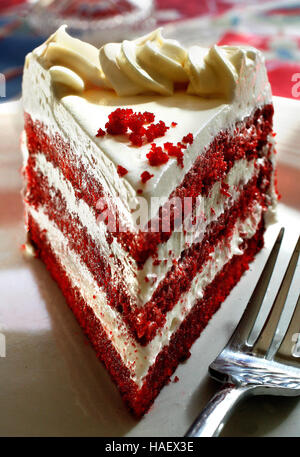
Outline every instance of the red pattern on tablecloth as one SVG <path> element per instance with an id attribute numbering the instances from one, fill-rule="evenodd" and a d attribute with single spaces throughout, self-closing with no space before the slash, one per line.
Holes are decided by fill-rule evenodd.
<path id="1" fill-rule="evenodd" d="M 186 0 L 188 1 L 180 0 L 156 0 L 156 5 L 159 10 L 176 10 L 179 14 L 179 18 L 184 19 L 191 18 L 207 14 L 220 14 L 225 12 L 232 8 L 232 6 L 229 1 L 223 0 L 216 0 L 212 1 L 208 0 Z"/>

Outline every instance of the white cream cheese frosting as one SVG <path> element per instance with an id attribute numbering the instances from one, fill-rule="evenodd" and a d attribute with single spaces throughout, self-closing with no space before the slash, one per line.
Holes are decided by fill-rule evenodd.
<path id="1" fill-rule="evenodd" d="M 170 194 L 181 182 L 198 157 L 221 130 L 235 131 L 236 122 L 252 114 L 257 107 L 271 102 L 271 93 L 262 54 L 258 51 L 236 47 L 214 47 L 210 49 L 186 50 L 174 40 L 163 40 L 160 30 L 134 41 L 143 62 L 155 61 L 154 55 L 159 56 L 156 65 L 162 68 L 161 61 L 165 60 L 164 79 L 168 69 L 181 65 L 184 72 L 190 65 L 190 75 L 187 79 L 186 90 L 177 90 L 171 95 L 141 93 L 119 97 L 113 88 L 113 78 L 121 78 L 121 87 L 132 87 L 137 83 L 128 77 L 129 72 L 119 71 L 121 59 L 119 55 L 122 43 L 105 45 L 102 52 L 106 52 L 107 47 L 112 46 L 114 57 L 110 54 L 111 64 L 119 67 L 111 70 L 111 78 L 105 64 L 101 67 L 101 53 L 93 46 L 71 37 L 65 32 L 65 27 L 61 27 L 48 41 L 27 56 L 24 74 L 23 87 L 24 109 L 34 118 L 44 122 L 51 134 L 60 131 L 67 141 L 72 140 L 72 145 L 79 156 L 93 164 L 93 173 L 96 180 L 107 182 L 107 194 L 120 200 L 124 216 L 131 230 L 136 230 L 136 221 L 131 218 L 132 211 L 140 205 L 137 196 L 140 188 L 149 208 L 148 218 L 155 216 L 158 209 L 168 198 Z M 151 166 L 146 158 L 151 146 L 145 143 L 140 147 L 134 147 L 124 135 L 111 135 L 95 138 L 99 128 L 104 129 L 110 113 L 120 106 L 138 112 L 150 111 L 155 115 L 155 122 L 163 121 L 168 127 L 175 121 L 177 127 L 168 129 L 164 136 L 155 140 L 155 144 L 162 147 L 165 142 L 178 143 L 187 133 L 193 133 L 194 142 L 185 149 L 182 168 L 178 166 L 176 159 L 171 157 L 168 162 L 160 166 Z M 199 95 L 205 86 L 217 80 L 219 88 L 224 83 L 227 89 L 220 94 L 207 98 Z M 146 170 L 153 176 L 145 185 L 141 181 L 141 174 Z M 117 173 L 118 164 L 129 172 L 121 179 Z M 56 85 L 67 85 L 69 90 L 58 95 Z M 34 84 L 39 84 L 39 98 L 31 88 Z M 234 90 L 234 97 L 230 102 L 225 93 Z M 184 74 L 177 74 L 176 79 L 184 79 Z M 84 141 L 85 145 L 85 152 L 79 143 Z M 216 78 L 209 78 L 212 71 Z"/>
<path id="2" fill-rule="evenodd" d="M 103 74 L 99 64 L 98 53 L 97 49 L 92 45 L 70 36 L 66 31 L 66 26 L 61 26 L 46 42 L 34 51 L 48 68 L 50 68 L 55 65 L 70 69 L 74 73 L 81 79 L 83 87 L 88 83 L 101 87 L 111 87 Z M 72 75 L 66 73 L 65 78 L 61 78 L 60 82 L 74 89 L 72 82 Z M 54 78 L 54 83 L 58 82 Z"/>
<path id="3" fill-rule="evenodd" d="M 171 95 L 174 91 L 174 82 L 188 82 L 189 78 L 184 66 L 187 53 L 176 40 L 167 40 L 163 39 L 160 28 L 145 37 L 132 41 L 125 40 L 119 44 L 110 44 L 104 45 L 99 51 L 100 63 L 106 77 L 111 83 L 114 89 L 118 95 L 134 95 L 142 93 L 155 92 L 164 95 Z M 124 87 L 124 78 L 129 82 Z"/>
<path id="4" fill-rule="evenodd" d="M 67 26 L 63 24 L 36 52 L 45 65 L 51 68 L 53 65 L 61 67 L 59 77 L 54 74 L 52 79 L 54 84 L 63 84 L 75 91 L 81 91 L 90 85 L 113 89 L 120 96 L 126 96 L 149 93 L 157 93 L 163 95 L 173 95 L 177 83 L 186 83 L 188 93 L 204 96 L 222 97 L 229 100 L 233 99 L 240 75 L 245 71 L 244 67 L 255 68 L 257 52 L 251 48 L 220 46 L 215 45 L 209 49 L 196 45 L 187 50 L 175 40 L 163 38 L 161 27 L 147 35 L 132 41 L 125 40 L 121 43 L 108 43 L 101 47 L 99 51 L 92 45 L 71 37 L 66 31 Z M 67 68 L 73 72 L 64 71 L 63 67 Z M 82 81 L 78 85 L 78 77 Z"/>

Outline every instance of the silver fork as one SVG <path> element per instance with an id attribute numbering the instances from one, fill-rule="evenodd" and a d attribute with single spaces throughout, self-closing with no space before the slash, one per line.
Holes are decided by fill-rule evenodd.
<path id="1" fill-rule="evenodd" d="M 274 269 L 284 232 L 283 227 L 279 233 L 262 273 L 241 319 L 229 341 L 223 350 L 209 367 L 209 374 L 215 379 L 222 382 L 223 386 L 213 397 L 189 429 L 185 436 L 192 437 L 207 437 L 218 436 L 234 408 L 241 400 L 250 395 L 271 395 L 294 396 L 300 395 L 300 354 L 294 353 L 297 346 L 296 338 L 300 336 L 300 294 L 291 319 L 278 349 L 274 351 L 274 344 L 276 332 L 294 275 L 299 257 L 300 245 L 300 236 L 299 238 L 280 286 L 267 318 L 259 334 L 254 342 L 250 342 L 249 337 L 253 329 Z"/>

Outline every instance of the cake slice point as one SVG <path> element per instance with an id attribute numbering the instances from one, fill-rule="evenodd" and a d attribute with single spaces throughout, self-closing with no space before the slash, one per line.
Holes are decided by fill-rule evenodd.
<path id="1" fill-rule="evenodd" d="M 24 187 L 27 233 L 36 252 L 60 287 L 68 304 L 134 415 L 140 417 L 147 411 L 180 362 L 187 358 L 191 347 L 263 245 L 263 234 L 276 208 L 275 144 L 272 124 L 273 112 L 272 97 L 262 54 L 253 48 L 223 47 L 185 49 L 176 42 L 165 42 L 160 30 L 132 42 L 106 44 L 101 50 L 92 49 L 93 57 L 86 67 L 78 63 L 78 49 L 84 49 L 86 44 L 74 42 L 64 29 L 27 56 L 23 79 L 24 131 L 22 139 Z M 91 67 L 98 69 L 99 84 L 91 78 Z M 174 67 L 177 72 L 165 71 Z M 162 58 L 166 64 L 160 69 Z"/>

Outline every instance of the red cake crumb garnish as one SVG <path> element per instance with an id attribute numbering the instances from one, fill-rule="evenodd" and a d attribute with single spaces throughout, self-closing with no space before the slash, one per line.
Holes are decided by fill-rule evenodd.
<path id="1" fill-rule="evenodd" d="M 151 149 L 150 151 L 146 156 L 148 159 L 151 166 L 159 166 L 168 162 L 169 158 L 168 154 L 164 153 L 161 147 L 160 146 L 156 146 L 154 142 L 151 145 Z"/>
<path id="2" fill-rule="evenodd" d="M 145 132 L 144 124 L 150 123 L 149 122 L 149 113 L 142 113 L 138 112 L 140 113 L 134 113 L 129 117 L 128 121 L 128 125 L 129 131 L 130 129 L 132 133 L 129 134 L 129 140 L 131 141 L 132 145 L 140 147 L 143 144 Z"/>
<path id="3" fill-rule="evenodd" d="M 164 136 L 169 127 L 167 127 L 163 121 L 160 121 L 156 124 L 150 124 L 145 132 L 145 135 L 148 143 L 152 142 L 156 138 Z"/>
<path id="4" fill-rule="evenodd" d="M 177 122 L 172 122 L 171 125 L 173 128 L 177 126 L 178 125 Z"/>
<path id="5" fill-rule="evenodd" d="M 179 380 L 178 376 L 175 376 L 173 380 L 173 383 L 177 383 Z"/>
<path id="6" fill-rule="evenodd" d="M 178 166 L 182 167 L 183 169 L 183 155 L 184 157 L 183 149 L 186 149 L 187 145 L 188 144 L 192 144 L 193 142 L 193 135 L 191 132 L 182 138 L 182 142 L 178 142 L 176 146 L 174 144 L 170 142 L 166 142 L 164 145 L 164 149 L 168 154 L 171 157 L 176 157 Z M 174 124 L 178 125 L 176 123 L 172 123 L 171 125 Z"/>
<path id="7" fill-rule="evenodd" d="M 128 172 L 128 170 L 120 165 L 118 165 L 117 168 L 117 172 L 119 175 L 121 177 L 125 176 Z"/>
<path id="8" fill-rule="evenodd" d="M 107 133 L 112 135 L 127 134 L 132 145 L 140 147 L 145 143 L 150 143 L 156 138 L 164 136 L 169 127 L 167 127 L 163 121 L 160 121 L 156 124 L 154 124 L 155 115 L 152 113 L 147 111 L 143 113 L 139 112 L 135 112 L 131 109 L 123 109 L 119 108 L 108 115 L 108 122 L 105 124 L 106 132 L 100 128 L 95 136 L 102 137 Z M 149 124 L 151 124 L 146 128 L 143 126 Z"/>
<path id="9" fill-rule="evenodd" d="M 107 133 L 114 135 L 123 134 L 127 133 L 128 126 L 128 122 L 130 118 L 130 117 L 133 113 L 133 109 L 123 109 L 119 108 L 114 111 L 108 116 L 108 121 L 105 125 Z"/>
<path id="10" fill-rule="evenodd" d="M 141 179 L 142 183 L 145 183 L 153 177 L 154 175 L 149 173 L 148 171 L 144 171 L 141 175 Z"/>
<path id="11" fill-rule="evenodd" d="M 149 112 L 145 112 L 144 111 L 143 116 L 145 120 L 145 123 L 149 123 L 154 122 L 155 116 L 153 113 Z"/>
<path id="12" fill-rule="evenodd" d="M 106 132 L 100 128 L 99 128 L 97 133 L 96 136 L 97 137 L 101 137 L 105 136 Z"/>
<path id="13" fill-rule="evenodd" d="M 140 194 L 144 193 L 143 192 L 143 189 L 137 189 L 137 193 Z"/>
<path id="14" fill-rule="evenodd" d="M 132 145 L 137 146 L 139 147 L 143 145 L 143 135 L 141 133 L 133 132 L 129 135 L 129 140 L 131 141 Z"/>
<path id="15" fill-rule="evenodd" d="M 182 142 L 188 144 L 192 144 L 194 140 L 193 135 L 194 134 L 190 133 L 188 134 L 184 137 L 182 138 Z"/>
<path id="16" fill-rule="evenodd" d="M 182 167 L 183 169 L 183 154 L 181 146 L 179 146 L 179 142 L 176 147 L 175 145 L 169 142 L 168 142 L 164 144 L 164 149 L 167 151 L 168 155 L 172 157 L 176 157 L 178 165 Z"/>

